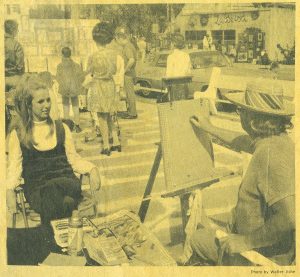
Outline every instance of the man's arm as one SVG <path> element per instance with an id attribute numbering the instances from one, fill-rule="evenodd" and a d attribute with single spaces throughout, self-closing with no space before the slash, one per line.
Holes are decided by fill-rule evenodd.
<path id="1" fill-rule="evenodd" d="M 289 196 L 275 203 L 271 207 L 271 214 L 270 219 L 266 220 L 265 224 L 250 234 L 245 236 L 237 234 L 231 234 L 223 238 L 219 239 L 221 246 L 224 251 L 230 255 L 250 250 L 274 245 L 285 237 L 290 236 L 295 229 L 295 196 Z"/>
<path id="2" fill-rule="evenodd" d="M 225 144 L 233 150 L 238 151 L 242 151 L 251 153 L 251 147 L 252 141 L 250 137 L 245 133 L 233 131 L 221 128 L 215 126 L 210 122 L 209 118 L 203 117 L 198 118 L 194 116 L 190 119 L 190 120 L 192 124 L 193 125 L 198 128 L 199 128 L 208 133 L 214 137 L 218 139 L 223 143 Z"/>
<path id="3" fill-rule="evenodd" d="M 65 146 L 67 158 L 74 172 L 76 172 L 80 174 L 84 174 L 89 173 L 90 177 L 90 182 L 91 190 L 94 191 L 99 190 L 101 186 L 101 181 L 99 172 L 97 167 L 93 164 L 83 159 L 76 151 L 72 137 L 72 135 L 68 127 L 64 124 L 63 124 L 65 132 Z"/>
<path id="4" fill-rule="evenodd" d="M 134 58 L 130 58 L 127 63 L 125 67 L 125 73 L 129 71 L 130 71 L 133 66 L 135 62 L 135 59 Z"/>
<path id="5" fill-rule="evenodd" d="M 289 196 L 275 203 L 270 207 L 271 211 L 271 215 L 264 225 L 250 234 L 246 236 L 246 243 L 252 248 L 259 248 L 263 247 L 270 246 L 280 241 L 284 236 L 288 236 L 295 228 L 295 195 Z"/>
<path id="6" fill-rule="evenodd" d="M 136 60 L 135 59 L 135 53 L 132 51 L 135 51 L 128 46 L 125 46 L 124 52 L 125 50 L 125 56 L 127 57 L 128 61 L 126 65 L 125 66 L 125 70 L 124 68 L 125 73 L 131 70 L 134 65 Z"/>

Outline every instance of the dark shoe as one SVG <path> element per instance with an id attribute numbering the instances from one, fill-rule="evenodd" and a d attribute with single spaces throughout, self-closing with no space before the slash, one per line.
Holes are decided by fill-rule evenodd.
<path id="1" fill-rule="evenodd" d="M 111 152 L 110 149 L 102 149 L 102 151 L 100 152 L 103 156 L 104 155 L 110 156 Z"/>
<path id="2" fill-rule="evenodd" d="M 77 134 L 78 133 L 82 132 L 82 130 L 79 125 L 75 125 L 74 130 Z"/>
<path id="3" fill-rule="evenodd" d="M 121 145 L 116 145 L 118 146 L 113 146 L 109 149 L 112 151 L 116 151 L 121 152 Z"/>
<path id="4" fill-rule="evenodd" d="M 126 112 L 124 111 L 118 111 L 117 114 L 118 117 L 121 117 L 129 113 Z"/>
<path id="5" fill-rule="evenodd" d="M 124 119 L 137 119 L 138 116 L 137 115 L 133 116 L 128 114 L 126 114 L 121 117 Z"/>

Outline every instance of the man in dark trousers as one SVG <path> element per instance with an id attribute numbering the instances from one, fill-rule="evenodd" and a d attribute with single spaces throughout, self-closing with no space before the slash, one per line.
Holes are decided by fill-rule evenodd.
<path id="1" fill-rule="evenodd" d="M 136 103 L 134 87 L 134 82 L 136 75 L 135 69 L 137 58 L 137 51 L 133 44 L 129 41 L 129 34 L 128 30 L 124 27 L 117 27 L 115 31 L 115 39 L 118 45 L 122 46 L 122 55 L 124 59 L 125 68 L 124 69 L 125 74 L 124 79 L 124 88 L 126 93 L 127 99 L 128 113 L 123 116 L 123 118 L 128 119 L 136 119 L 137 117 Z"/>

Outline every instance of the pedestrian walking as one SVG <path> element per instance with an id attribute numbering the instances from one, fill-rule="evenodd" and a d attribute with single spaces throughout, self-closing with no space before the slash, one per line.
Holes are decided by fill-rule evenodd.
<path id="1" fill-rule="evenodd" d="M 146 51 L 147 43 L 146 45 L 145 37 L 141 36 L 143 37 L 140 37 L 137 43 L 139 51 L 139 56 L 141 60 L 141 63 L 144 63 L 145 59 Z"/>
<path id="2" fill-rule="evenodd" d="M 234 45 L 229 45 L 229 48 L 228 55 L 232 63 L 234 63 L 236 60 L 237 53 L 236 49 Z"/>
<path id="3" fill-rule="evenodd" d="M 111 151 L 116 151 L 121 152 L 121 145 L 119 140 L 117 128 L 115 125 L 112 117 L 117 111 L 119 100 L 119 94 L 116 89 L 114 77 L 117 71 L 117 60 L 118 55 L 117 51 L 105 47 L 113 40 L 113 33 L 112 26 L 107 23 L 103 22 L 95 25 L 92 31 L 93 40 L 96 42 L 97 47 L 97 51 L 92 54 L 89 58 L 87 69 L 88 76 L 91 76 L 90 87 L 90 96 L 88 100 L 88 109 L 92 112 L 97 112 L 98 116 L 100 130 L 103 140 L 103 147 L 100 153 L 110 157 Z M 112 147 L 110 147 L 109 140 L 109 133 L 111 133 L 113 138 Z"/>
<path id="4" fill-rule="evenodd" d="M 81 132 L 80 124 L 79 103 L 78 96 L 83 90 L 82 84 L 84 80 L 84 73 L 80 65 L 72 60 L 71 55 L 71 49 L 68 47 L 64 47 L 62 50 L 62 61 L 57 67 L 56 79 L 59 85 L 59 89 L 58 92 L 62 95 L 63 111 L 65 120 L 70 118 L 70 102 L 72 103 L 72 107 L 74 116 L 74 121 L 75 125 L 74 129 L 77 133 Z"/>
<path id="5" fill-rule="evenodd" d="M 125 72 L 124 81 L 124 88 L 126 93 L 128 110 L 126 115 L 121 116 L 125 119 L 136 119 L 137 117 L 136 101 L 135 96 L 134 86 L 136 74 L 135 69 L 137 58 L 137 53 L 136 49 L 129 39 L 129 33 L 126 27 L 117 27 L 115 33 L 115 39 L 118 44 L 122 47 L 122 52 L 124 60 L 125 67 L 124 72 Z"/>
<path id="6" fill-rule="evenodd" d="M 202 42 L 203 46 L 203 50 L 209 50 L 209 46 L 208 35 L 206 34 L 203 38 Z"/>

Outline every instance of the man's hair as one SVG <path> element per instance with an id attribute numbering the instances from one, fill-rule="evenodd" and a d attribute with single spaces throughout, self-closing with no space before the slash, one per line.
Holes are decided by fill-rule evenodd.
<path id="1" fill-rule="evenodd" d="M 241 114 L 241 118 L 243 126 L 249 135 L 254 138 L 261 137 L 261 138 L 279 135 L 285 133 L 289 130 L 293 128 L 293 125 L 291 121 L 291 117 L 287 116 L 280 116 L 254 112 L 246 110 L 242 110 Z"/>
<path id="2" fill-rule="evenodd" d="M 68 47 L 63 47 L 61 51 L 61 52 L 63 56 L 63 57 L 67 58 L 71 57 L 71 49 Z"/>
<path id="3" fill-rule="evenodd" d="M 14 20 L 5 20 L 4 26 L 5 28 L 5 33 L 12 35 L 14 34 L 14 33 L 18 28 L 18 23 Z"/>

